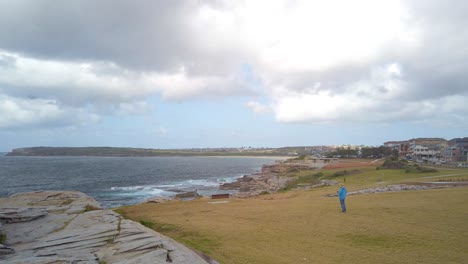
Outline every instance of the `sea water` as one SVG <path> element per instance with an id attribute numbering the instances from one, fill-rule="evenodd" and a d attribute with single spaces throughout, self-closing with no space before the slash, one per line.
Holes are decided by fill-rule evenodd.
<path id="1" fill-rule="evenodd" d="M 264 164 L 271 164 L 275 162 L 276 158 L 244 157 L 12 157 L 0 155 L 0 197 L 6 197 L 15 193 L 45 190 L 74 190 L 84 192 L 94 198 L 107 208 L 139 203 L 150 197 L 173 197 L 180 191 L 197 190 L 200 195 L 208 195 L 220 192 L 218 188 L 221 183 L 234 181 L 237 177 L 258 172 Z"/>

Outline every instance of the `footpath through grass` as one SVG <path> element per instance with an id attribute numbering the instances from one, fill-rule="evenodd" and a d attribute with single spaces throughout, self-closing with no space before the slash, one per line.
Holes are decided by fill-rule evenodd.
<path id="1" fill-rule="evenodd" d="M 136 221 L 140 221 L 156 230 L 173 238 L 184 244 L 202 251 L 224 264 L 293 263 L 466 263 L 468 258 L 468 227 L 468 188 L 464 187 L 457 188 L 373 194 L 349 196 L 347 200 L 348 213 L 341 213 L 338 198 L 325 196 L 336 192 L 337 187 L 333 186 L 303 191 L 292 191 L 271 195 L 264 195 L 249 199 L 228 199 L 226 203 L 209 203 L 217 200 L 202 199 L 191 201 L 177 201 L 161 204 L 144 204 L 121 208 L 117 210 L 125 216 Z M 365 187 L 400 182 L 410 179 L 432 176 L 457 174 L 462 178 L 468 178 L 468 170 L 454 170 L 425 174 L 405 173 L 401 171 L 385 170 L 364 170 L 361 174 L 334 177 L 341 182 L 345 176 L 348 190 L 352 191 Z M 335 172 L 324 172 L 327 176 Z"/>

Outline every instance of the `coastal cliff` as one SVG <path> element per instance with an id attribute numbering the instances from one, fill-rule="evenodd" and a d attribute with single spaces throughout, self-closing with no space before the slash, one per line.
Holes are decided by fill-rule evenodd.
<path id="1" fill-rule="evenodd" d="M 43 264 L 56 263 L 169 263 L 192 264 L 209 264 L 202 257 L 175 241 L 133 221 L 125 219 L 112 210 L 104 210 L 94 199 L 80 192 L 62 191 L 45 191 L 19 194 L 0 199 L 0 263 L 39 263 Z"/>

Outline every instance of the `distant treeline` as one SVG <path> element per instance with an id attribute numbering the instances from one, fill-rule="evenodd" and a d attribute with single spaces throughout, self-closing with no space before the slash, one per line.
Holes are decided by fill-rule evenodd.
<path id="1" fill-rule="evenodd" d="M 5 155 L 10 156 L 92 156 L 115 157 L 140 157 L 163 156 L 278 156 L 287 155 L 287 150 L 280 149 L 244 150 L 240 151 L 236 149 L 157 149 L 135 148 L 105 147 L 30 147 L 28 148 L 21 148 L 15 149 Z"/>
<path id="2" fill-rule="evenodd" d="M 378 146 L 380 147 L 363 147 L 359 150 L 348 147 L 340 147 L 338 148 L 333 152 L 330 153 L 326 156 L 331 157 L 345 157 L 349 158 L 353 157 L 368 158 L 382 158 L 392 156 L 398 156 L 398 151 L 393 150 L 392 148 L 383 146 Z"/>
<path id="3" fill-rule="evenodd" d="M 163 156 L 297 156 L 311 155 L 311 152 L 316 152 L 313 147 L 305 147 L 301 146 L 295 147 L 267 148 L 204 148 L 182 149 L 161 149 L 139 148 L 105 147 L 44 147 L 31 147 L 15 149 L 5 155 L 10 156 L 91 156 L 114 157 L 140 157 Z M 364 147 L 359 150 L 346 147 L 341 147 L 334 149 L 327 149 L 322 151 L 321 155 L 325 154 L 329 157 L 336 157 L 351 158 L 355 157 L 374 158 L 386 157 L 394 154 L 391 148 L 380 146 L 382 147 Z"/>

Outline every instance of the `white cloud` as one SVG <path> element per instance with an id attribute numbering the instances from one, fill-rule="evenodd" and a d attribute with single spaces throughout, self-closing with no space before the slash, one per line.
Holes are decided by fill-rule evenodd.
<path id="1" fill-rule="evenodd" d="M 14 58 L 13 63 L 6 67 L 0 67 L 0 82 L 7 86 L 15 87 L 15 90 L 5 91 L 17 94 L 28 94 L 53 97 L 71 103 L 85 103 L 99 101 L 121 101 L 139 99 L 155 93 L 160 93 L 168 99 L 182 99 L 195 96 L 214 95 L 226 95 L 246 93 L 245 86 L 241 83 L 244 81 L 234 74 L 223 78 L 219 76 L 194 76 L 187 73 L 184 67 L 172 72 L 140 72 L 120 67 L 112 63 L 100 62 L 89 62 L 83 63 L 36 59 L 9 52 L 0 51 L 0 56 Z"/>
<path id="2" fill-rule="evenodd" d="M 146 97 L 156 94 L 161 94 L 163 98 L 171 100 L 181 100 L 193 97 L 214 96 L 224 96 L 246 94 L 250 94 L 248 85 L 243 81 L 241 76 L 234 74 L 225 78 L 217 76 L 191 76 L 182 68 L 170 73 L 162 72 L 140 72 L 123 68 L 109 62 L 68 62 L 31 58 L 18 54 L 4 51 L 0 51 L 0 58 L 7 62 L 0 65 L 0 94 L 11 99 L 3 101 L 3 106 L 8 112 L 8 117 L 3 117 L 2 127 L 37 124 L 52 119 L 69 118 L 64 109 L 68 108 L 94 115 L 99 114 L 99 109 L 115 108 L 121 112 L 131 114 L 145 114 L 151 112 L 152 107 L 144 101 Z M 33 103 L 40 110 L 23 108 L 30 101 L 24 98 L 37 98 Z M 14 105 L 9 102 L 12 100 L 16 101 Z M 74 121 L 80 124 L 79 118 Z M 62 123 L 74 122 L 69 120 Z"/>
<path id="3" fill-rule="evenodd" d="M 119 106 L 120 111 L 124 113 L 125 114 L 132 114 L 136 115 L 143 114 L 148 114 L 152 112 L 153 107 L 146 102 L 142 101 L 137 101 L 132 103 L 124 102 L 120 103 Z"/>
<path id="4" fill-rule="evenodd" d="M 99 117 L 91 113 L 87 113 L 78 109 L 67 108 L 60 105 L 55 101 L 51 100 L 37 99 L 22 99 L 0 95 L 0 128 L 5 129 L 14 128 L 33 127 L 37 126 L 42 127 L 50 126 L 54 127 L 67 126 L 71 126 L 77 124 L 93 123 L 98 121 Z"/>
<path id="5" fill-rule="evenodd" d="M 415 100 L 411 98 L 410 88 L 406 80 L 402 77 L 404 73 L 398 64 L 390 64 L 372 70 L 367 79 L 360 80 L 345 87 L 338 93 L 333 92 L 333 89 L 322 88 L 320 92 L 301 91 L 301 92 L 278 88 L 274 89 L 276 101 L 274 108 L 277 120 L 281 122 L 313 123 L 320 122 L 382 122 L 405 121 L 414 121 L 430 123 L 451 123 L 451 125 L 458 125 L 448 120 L 460 120 L 459 113 L 468 114 L 468 94 L 448 95 L 440 97 Z"/>
<path id="6" fill-rule="evenodd" d="M 152 109 L 144 99 L 157 93 L 167 100 L 186 100 L 199 97 L 210 98 L 224 96 L 260 95 L 264 97 L 248 102 L 247 106 L 255 113 L 273 112 L 279 122 L 340 122 L 345 120 L 364 122 L 411 120 L 451 119 L 455 122 L 468 113 L 465 106 L 468 96 L 466 88 L 468 64 L 466 7 L 459 1 L 376 1 L 368 0 L 346 1 L 273 0 L 269 1 L 194 1 L 144 2 L 148 5 L 131 5 L 118 1 L 98 3 L 98 8 L 83 1 L 76 4 L 88 12 L 70 13 L 67 4 L 56 5 L 54 9 L 44 10 L 39 2 L 29 6 L 29 13 L 23 14 L 23 5 L 10 4 L 9 13 L 0 8 L 0 15 L 5 20 L 0 25 L 0 64 L 0 95 L 16 102 L 17 110 L 11 110 L 4 99 L 3 106 L 12 116 L 2 118 L 4 126 L 15 123 L 34 123 L 32 118 L 24 117 L 35 113 L 20 105 L 25 98 L 36 98 L 49 117 L 37 120 L 59 119 L 71 110 L 99 116 L 99 109 L 116 109 L 120 112 L 143 114 Z M 132 22 L 113 16 L 119 9 Z M 47 37 L 49 32 L 57 32 L 62 38 Z M 37 25 L 37 32 L 29 32 L 29 24 Z M 54 102 L 55 106 L 48 108 L 46 102 Z M 249 68 L 250 77 L 241 69 Z M 49 23 L 64 20 L 63 24 Z M 80 27 L 75 25 L 94 25 Z M 80 41 L 88 45 L 79 45 Z"/>
<path id="7" fill-rule="evenodd" d="M 364 0 L 348 2 L 338 1 L 302 1 L 295 6 L 287 10 L 285 15 L 282 9 L 276 10 L 277 14 L 271 16 L 271 20 L 263 23 L 272 23 L 274 30 L 271 37 L 272 42 L 261 50 L 261 61 L 268 67 L 280 72 L 299 71 L 321 71 L 345 64 L 352 64 L 367 63 L 373 60 L 389 45 L 394 45 L 399 48 L 406 47 L 416 47 L 417 41 L 412 37 L 408 40 L 408 36 L 414 34 L 412 29 L 402 25 L 402 20 L 407 14 L 398 1 L 377 2 Z"/>
<path id="8" fill-rule="evenodd" d="M 246 106 L 250 109 L 256 114 L 265 114 L 271 112 L 272 110 L 271 106 L 265 105 L 254 101 L 250 101 L 248 102 L 247 102 Z"/>
<path id="9" fill-rule="evenodd" d="M 163 126 L 159 126 L 157 130 L 157 134 L 161 136 L 166 136 L 168 133 L 169 132 L 168 129 Z"/>

